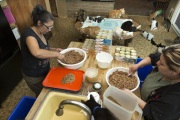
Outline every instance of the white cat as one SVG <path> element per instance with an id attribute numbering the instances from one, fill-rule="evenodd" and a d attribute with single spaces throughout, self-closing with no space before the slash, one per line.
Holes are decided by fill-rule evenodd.
<path id="1" fill-rule="evenodd" d="M 148 40 L 153 40 L 154 36 L 154 35 L 145 31 L 144 30 L 142 34 L 143 36 L 144 37 Z"/>
<path id="2" fill-rule="evenodd" d="M 113 29 L 113 36 L 115 36 L 119 38 L 120 39 L 122 39 L 123 28 L 122 30 L 120 27 L 117 27 Z"/>
<path id="3" fill-rule="evenodd" d="M 113 36 L 120 38 L 118 39 L 123 39 L 123 36 L 133 36 L 133 32 L 126 31 L 120 28 L 121 27 L 115 27 L 117 28 L 113 29 Z"/>
<path id="4" fill-rule="evenodd" d="M 151 29 L 152 30 L 156 30 L 158 27 L 158 23 L 156 19 L 155 21 L 154 17 L 151 22 L 151 27 L 150 25 Z"/>

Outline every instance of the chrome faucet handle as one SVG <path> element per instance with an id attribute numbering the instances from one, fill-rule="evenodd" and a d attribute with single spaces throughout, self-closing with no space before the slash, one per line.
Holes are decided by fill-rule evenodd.
<path id="1" fill-rule="evenodd" d="M 68 104 L 69 105 L 74 105 L 81 108 L 87 112 L 89 116 L 88 120 L 89 119 L 90 120 L 91 118 L 91 114 L 92 116 L 91 109 L 90 111 L 89 107 L 82 103 L 78 101 L 72 100 L 63 100 L 59 105 L 59 107 L 56 111 L 56 115 L 58 116 L 62 116 L 63 115 L 63 111 L 64 105 Z"/>

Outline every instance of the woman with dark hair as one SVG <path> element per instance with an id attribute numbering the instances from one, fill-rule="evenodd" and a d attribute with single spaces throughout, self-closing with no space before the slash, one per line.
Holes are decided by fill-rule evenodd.
<path id="1" fill-rule="evenodd" d="M 33 22 L 33 26 L 26 29 L 22 35 L 20 41 L 22 56 L 23 57 L 22 64 L 22 73 L 25 80 L 28 85 L 33 92 L 38 96 L 41 91 L 43 87 L 42 82 L 46 76 L 50 69 L 50 58 L 64 59 L 63 58 L 65 57 L 63 55 L 59 53 L 62 49 L 58 48 L 53 48 L 49 47 L 48 41 L 46 39 L 44 35 L 53 29 L 54 19 L 51 13 L 44 9 L 41 5 L 37 5 L 33 10 L 31 15 Z"/>
<path id="2" fill-rule="evenodd" d="M 130 67 L 130 72 L 133 73 L 140 67 L 144 66 L 151 63 L 155 65 L 156 64 L 157 69 L 152 72 L 148 75 L 148 79 L 146 78 L 143 84 L 144 89 L 141 89 L 142 95 L 143 97 L 146 94 L 145 100 L 143 100 L 138 97 L 128 89 L 124 89 L 124 93 L 125 92 L 133 96 L 137 99 L 139 105 L 142 109 L 145 120 L 179 120 L 180 116 L 180 44 L 175 44 L 177 45 L 172 45 L 164 49 L 161 54 L 152 54 L 147 58 L 146 58 L 137 64 Z M 150 89 L 148 90 L 146 91 L 146 89 Z"/>

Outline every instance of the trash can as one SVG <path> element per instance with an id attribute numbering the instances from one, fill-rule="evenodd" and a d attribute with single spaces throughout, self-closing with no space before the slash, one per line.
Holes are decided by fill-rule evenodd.
<path id="1" fill-rule="evenodd" d="M 23 96 L 19 102 L 16 106 L 11 114 L 8 119 L 9 120 L 24 120 L 29 111 L 34 103 L 36 99 L 37 98 L 27 96 Z"/>

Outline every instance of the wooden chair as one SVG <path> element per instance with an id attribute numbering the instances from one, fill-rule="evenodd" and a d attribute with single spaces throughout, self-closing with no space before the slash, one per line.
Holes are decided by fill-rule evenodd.
<path id="1" fill-rule="evenodd" d="M 155 9 L 155 11 L 159 10 L 163 10 L 163 15 L 165 15 L 167 9 L 169 4 L 170 0 L 155 0 L 153 3 L 153 5 Z"/>

